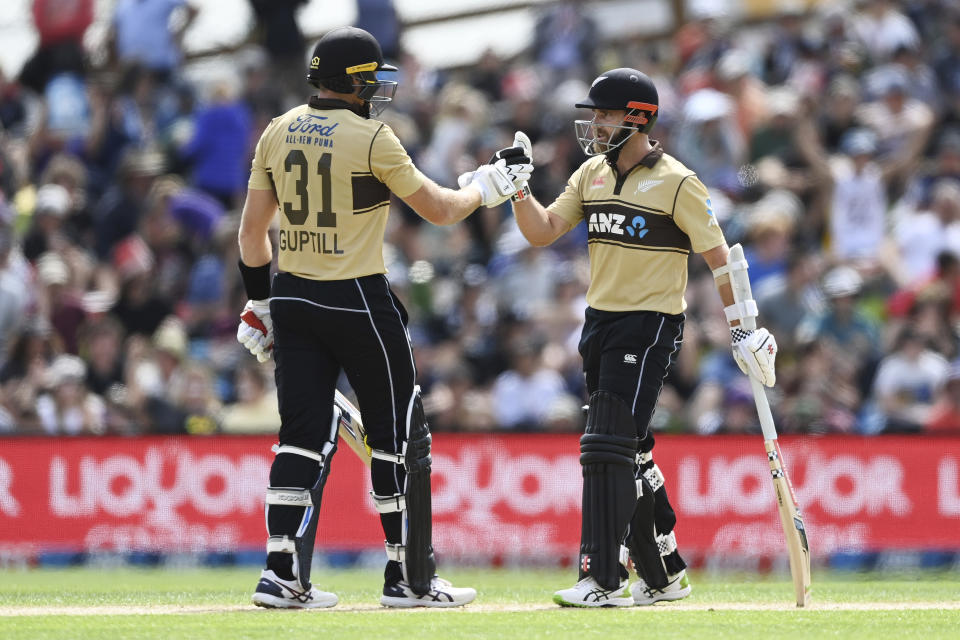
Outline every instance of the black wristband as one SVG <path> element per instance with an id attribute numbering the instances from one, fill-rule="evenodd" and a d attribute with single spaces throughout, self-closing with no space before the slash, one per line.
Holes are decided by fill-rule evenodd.
<path id="1" fill-rule="evenodd" d="M 270 297 L 270 277 L 271 263 L 269 262 L 261 266 L 255 267 L 251 267 L 244 264 L 241 259 L 238 264 L 246 293 L 250 300 L 263 300 Z"/>

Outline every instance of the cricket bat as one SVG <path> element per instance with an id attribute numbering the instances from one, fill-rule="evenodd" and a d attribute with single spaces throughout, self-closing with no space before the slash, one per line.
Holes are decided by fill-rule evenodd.
<path id="1" fill-rule="evenodd" d="M 371 463 L 371 453 L 365 442 L 365 432 L 359 410 L 338 390 L 335 390 L 335 406 L 340 409 L 340 416 L 338 429 L 341 441 L 345 442 L 361 460 L 369 467 Z"/>
<path id="2" fill-rule="evenodd" d="M 788 552 L 790 568 L 798 607 L 805 607 L 810 603 L 811 591 L 811 556 L 802 516 L 777 441 L 777 434 L 768 401 L 762 383 L 753 376 L 749 376 L 752 390 L 758 413 L 778 505 L 778 509 Z M 730 269 L 730 279 L 735 302 L 752 300 L 752 293 L 746 269 Z M 727 263 L 732 265 L 745 260 L 742 247 L 739 243 L 731 246 Z M 756 329 L 756 318 L 750 317 L 741 320 L 742 328 L 750 330 Z"/>

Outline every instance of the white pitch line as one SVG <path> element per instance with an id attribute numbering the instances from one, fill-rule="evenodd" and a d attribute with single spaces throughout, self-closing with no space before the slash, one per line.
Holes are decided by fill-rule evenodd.
<path id="1" fill-rule="evenodd" d="M 789 604 L 755 603 L 710 603 L 688 602 L 662 603 L 647 607 L 635 607 L 628 609 L 641 615 L 645 612 L 694 611 L 896 611 L 932 610 L 955 611 L 960 610 L 960 601 L 946 602 L 928 602 L 895 603 L 889 602 L 816 602 L 802 610 Z M 149 606 L 64 606 L 60 607 L 12 606 L 0 607 L 0 617 L 80 616 L 161 615 L 175 615 L 265 611 L 252 605 L 153 605 Z M 527 612 L 547 610 L 560 611 L 564 609 L 553 604 L 481 604 L 449 609 L 459 614 L 505 612 Z M 311 614 L 345 612 L 382 612 L 386 614 L 405 614 L 433 612 L 444 610 L 432 608 L 389 609 L 374 603 L 340 605 L 327 609 L 304 610 L 292 613 Z"/>

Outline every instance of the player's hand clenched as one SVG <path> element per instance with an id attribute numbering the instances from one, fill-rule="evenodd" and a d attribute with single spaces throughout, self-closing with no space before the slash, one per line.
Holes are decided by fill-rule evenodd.
<path id="1" fill-rule="evenodd" d="M 773 387 L 776 381 L 775 368 L 775 360 L 778 348 L 775 338 L 767 329 L 746 330 L 739 327 L 731 328 L 733 355 L 739 367 L 744 374 L 754 377 L 766 386 Z"/>
<path id="2" fill-rule="evenodd" d="M 481 194 L 481 202 L 484 206 L 491 207 L 499 205 L 509 199 L 518 190 L 504 164 L 487 164 L 480 167 L 475 171 L 462 174 L 457 178 L 461 188 L 473 188 Z"/>
<path id="3" fill-rule="evenodd" d="M 510 199 L 515 202 L 522 200 L 529 196 L 530 192 L 527 182 L 532 174 L 534 168 L 532 152 L 532 145 L 527 135 L 521 131 L 516 131 L 513 146 L 502 149 L 496 152 L 490 160 L 490 164 L 502 164 L 507 170 L 518 191 Z"/>
<path id="4" fill-rule="evenodd" d="M 516 202 L 525 198 L 530 194 L 527 183 L 533 171 L 532 146 L 528 137 L 522 132 L 517 131 L 515 135 L 513 146 L 502 149 L 495 153 L 488 164 L 480 167 L 475 171 L 461 174 L 458 179 L 458 183 L 461 188 L 471 184 L 480 191 L 484 199 L 483 204 L 488 207 L 500 204 L 509 198 Z M 504 177 L 512 186 L 507 186 L 500 177 Z"/>
<path id="5" fill-rule="evenodd" d="M 272 320 L 270 315 L 269 300 L 249 300 L 246 304 L 240 318 L 237 334 L 237 340 L 263 363 L 270 359 L 273 346 L 273 331 Z"/>

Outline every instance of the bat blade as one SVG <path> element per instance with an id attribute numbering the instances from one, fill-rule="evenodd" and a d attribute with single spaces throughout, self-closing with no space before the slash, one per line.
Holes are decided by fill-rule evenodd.
<path id="1" fill-rule="evenodd" d="M 804 524 L 789 478 L 783 465 L 782 455 L 775 440 L 766 440 L 765 444 L 778 505 L 778 511 L 787 547 L 790 567 L 798 607 L 805 607 L 809 605 L 811 596 L 811 557 Z"/>
<path id="2" fill-rule="evenodd" d="M 340 391 L 336 389 L 334 403 L 340 409 L 341 415 L 338 429 L 341 441 L 346 443 L 357 456 L 369 467 L 371 463 L 371 455 L 365 441 L 365 432 L 360 412 Z"/>

